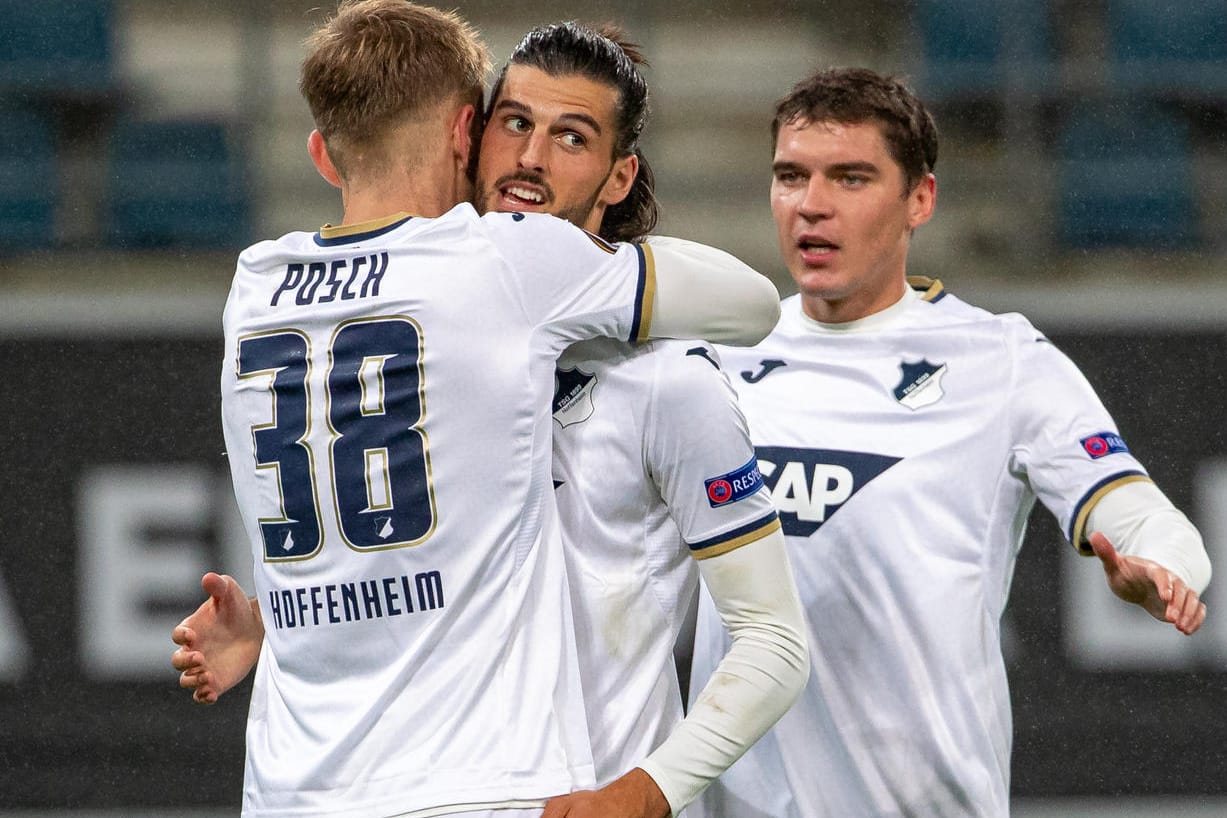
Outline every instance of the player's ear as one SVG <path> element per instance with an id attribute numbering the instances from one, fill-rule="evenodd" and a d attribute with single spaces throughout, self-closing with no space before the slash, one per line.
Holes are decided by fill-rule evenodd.
<path id="1" fill-rule="evenodd" d="M 338 173 L 328 154 L 326 145 L 321 133 L 315 128 L 308 137 L 308 151 L 313 163 L 322 177 L 335 187 L 341 188 L 341 181 Z"/>
<path id="2" fill-rule="evenodd" d="M 936 196 L 936 180 L 933 174 L 929 173 L 922 178 L 908 195 L 908 220 L 909 228 L 913 230 L 930 219 L 934 211 Z"/>
<path id="3" fill-rule="evenodd" d="M 633 186 L 639 170 L 639 157 L 633 153 L 628 156 L 615 160 L 613 167 L 602 189 L 599 201 L 607 206 L 614 206 L 624 200 L 630 192 Z"/>
<path id="4" fill-rule="evenodd" d="M 471 160 L 475 157 L 476 146 L 480 135 L 481 126 L 476 107 L 471 104 L 466 104 L 457 110 L 452 123 L 452 141 L 456 158 L 460 167 L 468 168 Z"/>

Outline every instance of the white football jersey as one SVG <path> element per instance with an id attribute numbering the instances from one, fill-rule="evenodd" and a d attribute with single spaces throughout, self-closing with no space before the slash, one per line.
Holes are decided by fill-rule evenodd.
<path id="1" fill-rule="evenodd" d="M 699 341 L 658 341 L 637 346 L 600 338 L 575 345 L 559 361 L 554 409 L 554 476 L 567 559 L 586 708 L 598 784 L 603 785 L 634 767 L 664 740 L 684 715 L 672 649 L 698 585 L 697 560 L 725 553 L 777 530 L 779 522 L 759 474 L 748 432 L 733 391 L 711 347 Z"/>
<path id="2" fill-rule="evenodd" d="M 477 213 L 467 204 L 435 219 L 400 217 L 262 242 L 242 253 L 224 317 L 226 353 L 222 377 L 224 431 L 238 502 L 256 559 L 255 584 L 267 637 L 255 679 L 248 726 L 244 814 L 254 816 L 387 816 L 443 807 L 546 798 L 593 782 L 550 470 L 550 402 L 556 357 L 574 341 L 603 336 L 633 339 L 654 287 L 649 251 L 630 244 L 613 247 L 549 216 Z"/>
<path id="3" fill-rule="evenodd" d="M 826 328 L 802 314 L 799 295 L 785 300 L 779 327 L 755 349 L 721 351 L 747 417 L 764 478 L 779 509 L 809 629 L 812 668 L 807 690 L 770 732 L 705 792 L 691 814 L 710 818 L 759 815 L 775 818 L 1000 818 L 1007 817 L 1012 725 L 999 625 L 1027 518 L 1037 496 L 1056 517 L 1071 542 L 1082 545 L 1086 515 L 1099 496 L 1124 481 L 1148 479 L 1078 368 L 1019 315 L 993 315 L 945 294 L 939 283 L 913 279 L 910 293 L 897 305 L 849 326 Z M 693 684 L 702 685 L 724 649 L 724 639 L 714 611 L 707 602 L 701 606 Z"/>

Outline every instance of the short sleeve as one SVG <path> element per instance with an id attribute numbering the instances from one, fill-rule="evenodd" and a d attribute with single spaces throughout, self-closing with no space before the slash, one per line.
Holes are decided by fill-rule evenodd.
<path id="1" fill-rule="evenodd" d="M 650 325 L 652 301 L 655 289 L 651 251 L 633 243 L 611 244 L 567 222 L 545 214 L 489 213 L 481 218 L 499 251 L 511 266 L 529 320 L 537 326 L 553 326 L 564 339 L 576 341 L 597 337 L 609 337 L 627 341 L 639 341 Z"/>
<path id="2" fill-rule="evenodd" d="M 646 446 L 647 465 L 692 555 L 698 560 L 716 556 L 753 542 L 780 527 L 770 493 L 765 489 L 744 418 L 738 406 L 733 388 L 719 365 L 717 353 L 706 343 L 670 344 L 670 353 L 660 356 L 656 387 L 647 416 L 651 419 Z"/>
<path id="3" fill-rule="evenodd" d="M 1012 428 L 1012 467 L 1023 474 L 1037 497 L 1056 517 L 1066 537 L 1081 553 L 1091 553 L 1085 540 L 1087 517 L 1097 501 L 1115 486 L 1150 478 L 1130 451 L 1117 426 L 1083 374 L 1069 358 L 1021 318 L 1012 328 L 1015 373 L 1009 408 Z"/>

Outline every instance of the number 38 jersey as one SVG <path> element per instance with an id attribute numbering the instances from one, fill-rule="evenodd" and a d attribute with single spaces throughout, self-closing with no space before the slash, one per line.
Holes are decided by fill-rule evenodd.
<path id="1" fill-rule="evenodd" d="M 609 246 L 553 217 L 493 214 L 481 218 L 466 204 L 436 219 L 401 217 L 262 242 L 242 253 L 224 316 L 226 351 L 222 377 L 224 433 L 240 510 L 256 559 L 255 584 L 267 636 L 255 679 L 248 727 L 244 814 L 255 816 L 382 816 L 539 799 L 593 782 L 550 472 L 550 401 L 556 357 L 575 340 L 594 337 L 635 338 L 654 285 L 649 251 L 634 245 Z"/>
<path id="2" fill-rule="evenodd" d="M 1086 517 L 1099 496 L 1121 482 L 1147 479 L 1089 384 L 1073 363 L 1019 315 L 992 315 L 944 293 L 937 282 L 912 280 L 917 287 L 895 306 L 848 326 L 831 328 L 807 319 L 796 296 L 784 301 L 780 325 L 753 350 L 722 349 L 784 529 L 813 648 L 808 688 L 772 730 L 703 794 L 696 816 L 732 816 L 747 802 L 773 818 L 861 818 L 914 815 L 948 818 L 1002 818 L 1008 814 L 1011 719 L 999 628 L 1027 518 L 1037 496 L 1057 518 L 1067 537 L 1082 548 Z M 701 607 L 693 683 L 702 685 L 723 650 L 715 610 Z"/>

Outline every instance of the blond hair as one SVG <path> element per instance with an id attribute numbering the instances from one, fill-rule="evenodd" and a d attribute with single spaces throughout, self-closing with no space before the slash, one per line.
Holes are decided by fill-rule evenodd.
<path id="1" fill-rule="evenodd" d="M 299 85 L 338 172 L 345 176 L 350 160 L 359 154 L 379 162 L 380 142 L 392 127 L 419 118 L 450 99 L 473 104 L 480 110 L 484 77 L 491 66 L 487 49 L 471 26 L 455 12 L 447 12 L 403 0 L 343 0 L 336 13 L 309 37 Z"/>

